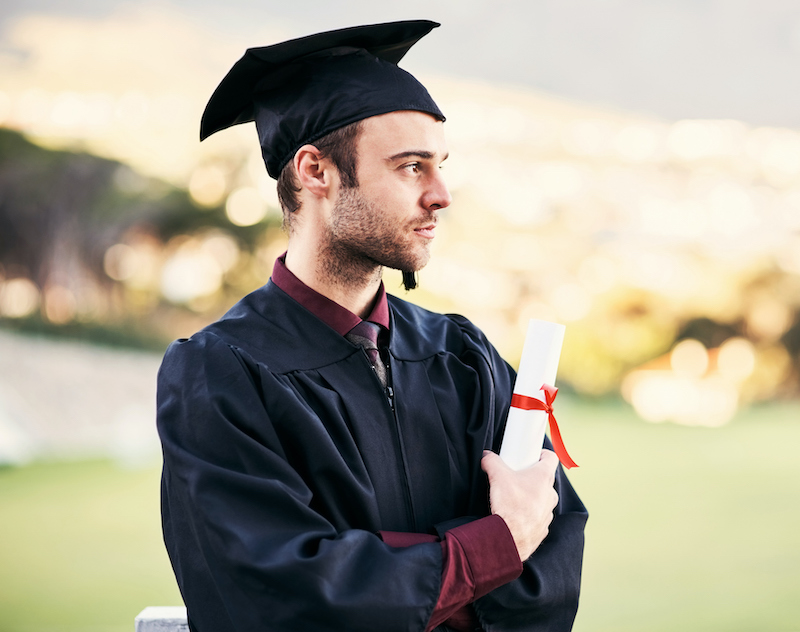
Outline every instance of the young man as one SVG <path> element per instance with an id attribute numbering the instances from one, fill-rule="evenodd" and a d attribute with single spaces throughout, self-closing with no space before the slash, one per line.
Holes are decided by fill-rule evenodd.
<path id="1" fill-rule="evenodd" d="M 334 31 L 247 52 L 221 83 L 204 113 L 201 137 L 243 121 L 255 120 L 268 172 L 277 179 L 289 234 L 288 251 L 276 262 L 270 282 L 238 303 L 223 319 L 169 348 L 159 375 L 158 423 L 164 451 L 162 506 L 165 540 L 193 629 L 202 632 L 253 631 L 570 630 L 577 607 L 586 512 L 549 449 L 530 469 L 514 472 L 497 456 L 515 375 L 477 328 L 462 317 L 433 314 L 385 293 L 381 280 L 383 266 L 403 270 L 408 283 L 427 262 L 439 212 L 452 201 L 439 170 L 447 155 L 441 113 L 424 88 L 396 65 L 408 48 L 437 25 L 430 22 L 402 22 Z"/>

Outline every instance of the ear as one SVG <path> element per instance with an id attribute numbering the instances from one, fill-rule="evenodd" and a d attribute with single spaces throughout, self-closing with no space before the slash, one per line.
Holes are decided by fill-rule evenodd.
<path id="1" fill-rule="evenodd" d="M 330 161 L 323 157 L 320 151 L 315 146 L 308 144 L 301 147 L 295 154 L 293 161 L 295 171 L 301 187 L 317 197 L 327 197 L 335 183 L 336 170 Z"/>

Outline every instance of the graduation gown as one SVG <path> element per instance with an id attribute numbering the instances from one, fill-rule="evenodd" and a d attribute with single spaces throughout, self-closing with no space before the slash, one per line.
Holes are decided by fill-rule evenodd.
<path id="1" fill-rule="evenodd" d="M 158 378 L 158 427 L 163 447 L 162 508 L 164 538 L 193 630 L 204 632 L 423 631 L 436 604 L 441 584 L 442 552 L 438 542 L 393 549 L 376 535 L 379 530 L 442 534 L 448 528 L 489 514 L 487 482 L 479 464 L 484 448 L 498 451 L 515 375 L 476 327 L 461 316 L 435 314 L 391 296 L 390 373 L 395 395 L 391 406 L 365 354 L 270 282 L 235 305 L 220 321 L 168 347 Z M 569 631 L 577 608 L 586 510 L 559 467 L 555 481 L 560 500 L 548 537 L 524 565 L 523 575 L 474 602 L 476 613 L 486 631 L 536 630 Z"/>

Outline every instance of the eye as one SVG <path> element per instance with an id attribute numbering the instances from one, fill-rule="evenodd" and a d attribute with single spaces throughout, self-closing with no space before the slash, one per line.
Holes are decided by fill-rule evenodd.
<path id="1" fill-rule="evenodd" d="M 421 170 L 421 164 L 418 162 L 407 163 L 407 164 L 403 165 L 403 169 L 408 172 L 414 174 L 418 174 Z"/>

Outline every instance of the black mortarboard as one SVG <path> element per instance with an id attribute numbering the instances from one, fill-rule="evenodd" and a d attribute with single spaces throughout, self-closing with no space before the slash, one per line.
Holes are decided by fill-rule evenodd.
<path id="1" fill-rule="evenodd" d="M 298 149 L 345 125 L 373 116 L 399 110 L 414 110 L 426 112 L 443 121 L 444 117 L 424 87 L 411 75 L 396 66 L 410 47 L 439 24 L 431 21 L 401 21 L 390 23 L 355 27 L 325 32 L 265 47 L 248 49 L 243 57 L 233 66 L 212 95 L 202 116 L 200 136 L 201 140 L 216 132 L 239 123 L 255 121 L 265 163 L 269 174 L 276 179 Z"/>

